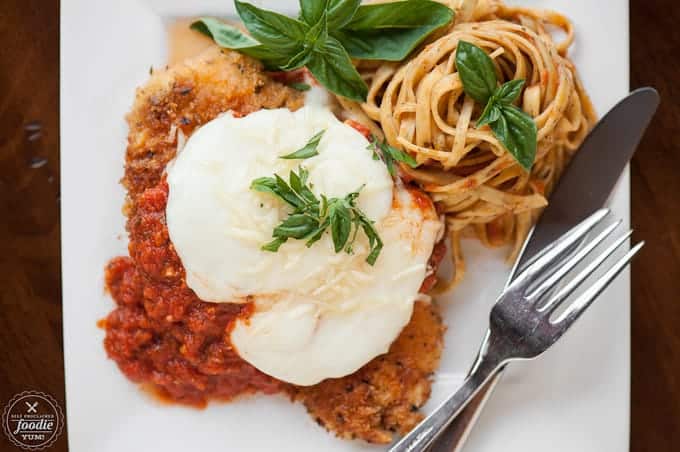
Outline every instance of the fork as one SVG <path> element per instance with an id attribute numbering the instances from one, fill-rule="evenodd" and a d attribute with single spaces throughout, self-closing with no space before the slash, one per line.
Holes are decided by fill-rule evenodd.
<path id="1" fill-rule="evenodd" d="M 448 398 L 414 429 L 391 448 L 388 452 L 409 452 L 426 450 L 441 432 L 465 406 L 481 387 L 502 367 L 512 361 L 533 359 L 551 347 L 574 323 L 601 293 L 628 264 L 643 246 L 645 242 L 640 242 L 614 263 L 570 304 L 560 313 L 555 313 L 582 283 L 598 269 L 632 235 L 630 231 L 618 238 L 565 284 L 566 276 L 597 247 L 605 241 L 622 222 L 616 222 L 606 227 L 593 240 L 585 241 L 586 235 L 602 222 L 610 211 L 601 208 L 539 253 L 500 295 L 490 313 L 489 327 L 482 342 L 475 364 L 460 388 Z M 557 290 L 558 283 L 565 283 Z"/>

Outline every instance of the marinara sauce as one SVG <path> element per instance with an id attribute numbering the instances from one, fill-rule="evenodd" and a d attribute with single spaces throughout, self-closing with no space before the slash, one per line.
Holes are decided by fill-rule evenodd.
<path id="1" fill-rule="evenodd" d="M 186 286 L 183 267 L 170 241 L 165 220 L 168 186 L 163 179 L 158 185 L 143 192 L 135 201 L 135 211 L 129 216 L 130 257 L 118 257 L 109 262 L 105 271 L 106 286 L 117 306 L 100 324 L 107 331 L 104 343 L 108 356 L 116 362 L 123 373 L 133 381 L 143 384 L 167 400 L 203 407 L 209 399 L 229 400 L 241 394 L 257 392 L 274 393 L 283 388 L 284 384 L 260 372 L 239 357 L 230 344 L 229 333 L 236 319 L 250 315 L 253 304 L 208 303 L 201 300 Z"/>

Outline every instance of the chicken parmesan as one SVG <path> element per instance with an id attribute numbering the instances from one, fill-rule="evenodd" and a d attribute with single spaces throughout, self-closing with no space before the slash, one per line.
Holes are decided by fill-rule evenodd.
<path id="1" fill-rule="evenodd" d="M 310 99 L 314 97 L 275 80 L 258 61 L 238 53 L 211 47 L 200 55 L 154 73 L 148 83 L 139 89 L 128 122 L 130 129 L 123 182 L 128 194 L 124 210 L 129 238 L 129 256 L 115 258 L 106 267 L 106 285 L 117 307 L 101 322 L 106 331 L 105 350 L 127 377 L 170 401 L 197 406 L 253 393 L 280 393 L 304 404 L 317 422 L 342 437 L 386 444 L 395 432 L 405 433 L 422 418 L 419 409 L 429 398 L 431 377 L 438 365 L 444 328 L 435 306 L 423 292 L 431 288 L 435 271 L 443 255 L 443 226 L 429 197 L 390 172 L 365 133 Z M 273 192 L 253 189 L 254 180 L 282 180 L 297 193 L 306 188 L 307 203 L 299 207 Z M 310 216 L 316 237 L 289 235 L 274 249 L 268 244 L 277 240 L 276 231 L 297 215 Z M 311 153 L 309 143 L 322 133 Z M 335 239 L 347 235 L 339 250 Z"/>

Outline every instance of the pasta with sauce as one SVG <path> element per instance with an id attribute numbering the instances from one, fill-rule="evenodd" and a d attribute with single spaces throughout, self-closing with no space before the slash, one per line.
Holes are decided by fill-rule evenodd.
<path id="1" fill-rule="evenodd" d="M 414 169 L 401 165 L 406 178 L 414 181 L 432 196 L 440 213 L 444 214 L 451 242 L 454 273 L 450 280 L 438 282 L 437 291 L 445 291 L 460 281 L 465 273 L 465 263 L 460 244 L 462 236 L 473 235 L 487 246 L 511 245 L 510 261 L 516 257 L 524 240 L 568 162 L 596 121 L 596 116 L 567 52 L 574 39 L 573 27 L 568 19 L 554 12 L 508 6 L 493 0 L 466 1 L 452 0 L 447 3 L 458 11 L 456 23 L 407 61 L 397 64 L 360 62 L 361 73 L 369 85 L 368 100 L 362 104 L 338 98 L 347 115 L 369 127 L 374 134 L 385 138 L 390 145 L 409 152 L 420 165 Z M 475 128 L 483 107 L 465 93 L 455 65 L 456 46 L 462 39 L 483 49 L 492 58 L 500 82 L 516 79 L 526 79 L 525 86 L 518 105 L 534 119 L 538 132 L 537 156 L 530 173 L 521 168 L 487 127 Z M 549 32 L 555 28 L 564 31 L 564 39 L 557 42 Z"/>

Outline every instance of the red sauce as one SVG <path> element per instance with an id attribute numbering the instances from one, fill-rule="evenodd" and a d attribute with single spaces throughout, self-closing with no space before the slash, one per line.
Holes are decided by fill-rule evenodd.
<path id="1" fill-rule="evenodd" d="M 429 260 L 427 270 L 427 275 L 420 287 L 419 292 L 423 294 L 429 293 L 437 283 L 438 279 L 436 274 L 442 261 L 445 256 L 447 249 L 446 244 L 444 240 L 440 240 L 433 248 L 433 252 Z"/>
<path id="2" fill-rule="evenodd" d="M 411 186 L 407 186 L 412 198 L 412 202 L 415 206 L 426 214 L 436 211 L 431 198 L 423 191 L 417 188 Z"/>
<path id="3" fill-rule="evenodd" d="M 229 342 L 229 333 L 236 319 L 251 316 L 254 304 L 207 303 L 201 300 L 186 286 L 183 267 L 169 239 L 165 218 L 168 187 L 164 179 L 156 187 L 146 190 L 138 199 L 128 224 L 130 234 L 129 257 L 118 257 L 109 262 L 105 272 L 106 286 L 117 306 L 100 325 L 107 331 L 104 343 L 106 351 L 128 378 L 152 389 L 167 400 L 203 407 L 209 399 L 229 400 L 239 395 L 256 392 L 275 393 L 283 387 L 282 383 L 260 372 L 239 357 Z"/>
<path id="4" fill-rule="evenodd" d="M 437 283 L 438 279 L 436 274 L 447 250 L 445 240 L 441 240 L 435 244 L 428 263 L 426 276 L 419 290 L 420 293 L 425 294 L 429 293 Z M 412 205 L 424 212 L 425 217 L 431 217 L 436 210 L 430 197 L 423 191 L 413 186 L 404 187 L 410 192 Z M 397 196 L 393 196 L 393 208 L 399 208 L 399 200 Z"/>
<path id="5" fill-rule="evenodd" d="M 464 186 L 467 190 L 470 190 L 478 186 L 478 183 L 476 178 L 472 177 L 465 181 Z"/>
<path id="6" fill-rule="evenodd" d="M 351 119 L 348 119 L 344 121 L 344 123 L 353 128 L 363 135 L 366 139 L 370 141 L 371 139 L 371 134 L 370 129 L 366 126 L 358 122 Z"/>
<path id="7" fill-rule="evenodd" d="M 533 188 L 537 193 L 541 195 L 545 195 L 546 191 L 546 186 L 544 182 L 539 180 L 530 180 L 530 183 Z"/>

